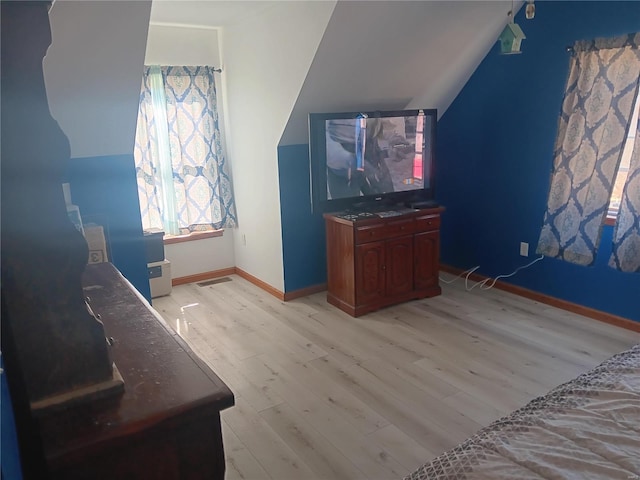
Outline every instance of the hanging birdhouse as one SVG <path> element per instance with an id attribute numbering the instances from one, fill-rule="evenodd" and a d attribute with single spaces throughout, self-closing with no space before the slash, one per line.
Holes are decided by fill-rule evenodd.
<path id="1" fill-rule="evenodd" d="M 521 53 L 520 49 L 522 40 L 527 38 L 517 23 L 509 22 L 505 27 L 499 38 L 501 46 L 501 54 L 517 54 Z"/>

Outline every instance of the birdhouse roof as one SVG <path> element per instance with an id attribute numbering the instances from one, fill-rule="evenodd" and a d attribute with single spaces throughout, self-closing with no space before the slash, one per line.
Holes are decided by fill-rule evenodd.
<path id="1" fill-rule="evenodd" d="M 526 37 L 524 33 L 520 27 L 517 23 L 508 23 L 507 26 L 511 31 L 514 36 L 515 37 L 521 39 L 526 39 Z"/>

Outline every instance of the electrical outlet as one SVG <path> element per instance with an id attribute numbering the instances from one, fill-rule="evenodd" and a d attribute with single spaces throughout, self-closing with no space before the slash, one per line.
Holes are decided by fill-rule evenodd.
<path id="1" fill-rule="evenodd" d="M 529 244 L 525 242 L 521 242 L 520 245 L 520 255 L 526 257 L 528 257 L 529 253 Z"/>

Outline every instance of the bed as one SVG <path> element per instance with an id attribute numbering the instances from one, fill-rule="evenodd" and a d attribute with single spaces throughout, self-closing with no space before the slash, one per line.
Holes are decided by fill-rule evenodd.
<path id="1" fill-rule="evenodd" d="M 640 344 L 614 356 L 590 371 L 554 389 L 544 396 L 536 398 L 524 407 L 482 429 L 452 450 L 444 453 L 407 476 L 404 480 L 481 480 L 600 479 L 640 480 Z"/>

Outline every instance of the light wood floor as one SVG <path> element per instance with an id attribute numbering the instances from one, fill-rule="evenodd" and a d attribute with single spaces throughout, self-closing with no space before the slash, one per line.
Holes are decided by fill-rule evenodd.
<path id="1" fill-rule="evenodd" d="M 174 287 L 171 296 L 153 300 L 154 307 L 232 389 L 237 405 L 222 413 L 228 479 L 302 480 L 307 479 L 398 479 L 445 450 L 451 448 L 483 426 L 640 341 L 640 335 L 497 290 L 465 292 L 463 280 L 444 287 L 440 297 L 411 302 L 354 319 L 326 303 L 324 292 L 284 303 L 234 274 L 230 280 L 203 287 L 193 284 Z"/>

